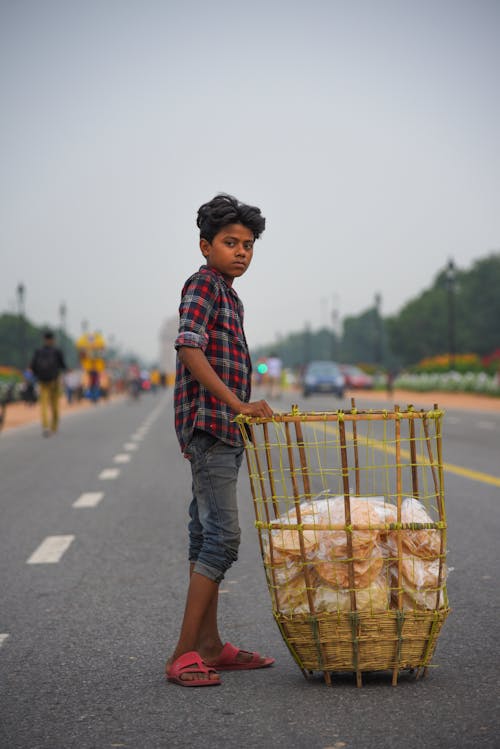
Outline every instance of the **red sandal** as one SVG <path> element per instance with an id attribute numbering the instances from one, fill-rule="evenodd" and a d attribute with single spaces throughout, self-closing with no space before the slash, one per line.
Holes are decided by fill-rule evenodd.
<path id="1" fill-rule="evenodd" d="M 219 678 L 209 678 L 209 675 L 217 672 L 215 668 L 206 665 L 202 660 L 200 655 L 195 651 L 190 651 L 178 657 L 171 665 L 170 668 L 166 668 L 166 676 L 168 681 L 186 687 L 199 687 L 220 685 L 221 682 Z M 204 674 L 206 678 L 194 679 L 183 679 L 182 675 L 192 673 Z"/>
<path id="2" fill-rule="evenodd" d="M 240 649 L 227 642 L 224 646 L 216 662 L 210 664 L 210 666 L 218 671 L 226 671 L 249 670 L 268 667 L 274 663 L 276 659 L 269 657 L 261 657 L 259 653 L 246 651 Z M 244 661 L 238 660 L 238 653 L 246 653 L 252 656 L 250 660 Z"/>

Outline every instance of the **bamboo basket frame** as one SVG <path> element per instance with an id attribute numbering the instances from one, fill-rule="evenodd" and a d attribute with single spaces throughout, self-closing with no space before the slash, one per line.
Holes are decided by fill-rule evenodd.
<path id="1" fill-rule="evenodd" d="M 419 676 L 427 674 L 442 626 L 450 610 L 446 590 L 446 522 L 442 454 L 442 413 L 436 404 L 432 411 L 416 410 L 410 405 L 405 409 L 359 411 L 352 398 L 350 411 L 322 412 L 300 412 L 295 405 L 289 413 L 275 413 L 272 419 L 237 416 L 242 433 L 261 552 L 273 606 L 273 614 L 285 642 L 306 679 L 315 671 L 322 672 L 326 684 L 331 685 L 331 675 L 337 672 L 354 672 L 358 688 L 362 686 L 362 673 L 370 671 L 392 671 L 392 685 L 396 685 L 401 671 L 408 670 Z M 395 532 L 397 551 L 393 564 L 395 583 L 392 589 L 394 605 L 383 612 L 358 609 L 352 533 L 368 529 Z M 315 579 L 307 560 L 304 531 L 342 531 L 346 534 L 348 589 L 348 610 L 317 611 L 314 602 Z M 439 532 L 438 579 L 435 599 L 425 607 L 408 608 L 403 602 L 403 532 L 433 530 Z M 297 532 L 306 596 L 306 613 L 291 613 L 280 606 L 274 563 L 273 532 L 279 528 Z M 397 512 L 397 523 L 368 526 L 352 524 L 351 511 L 352 498 L 361 497 L 364 487 L 377 474 L 385 479 L 385 487 Z M 338 482 L 344 502 L 344 524 L 319 524 L 302 521 L 301 504 L 315 496 L 314 482 L 333 478 Z M 403 523 L 401 517 L 405 481 L 413 497 L 422 501 L 431 499 L 437 520 L 430 523 Z M 382 451 L 387 463 L 363 465 L 360 452 Z M 294 509 L 296 522 L 280 525 L 279 521 L 284 509 Z M 370 426 L 377 423 L 383 427 L 383 440 L 371 437 Z M 310 429 L 324 430 L 325 440 L 309 439 Z M 333 452 L 337 463 L 332 469 L 330 461 Z"/>

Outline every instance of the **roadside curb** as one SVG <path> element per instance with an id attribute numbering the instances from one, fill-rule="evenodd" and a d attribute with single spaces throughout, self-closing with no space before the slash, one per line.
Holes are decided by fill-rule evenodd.
<path id="1" fill-rule="evenodd" d="M 409 391 L 396 388 L 390 396 L 385 391 L 347 391 L 346 398 L 354 397 L 356 401 L 360 400 L 375 400 L 385 403 L 385 407 L 392 408 L 394 404 L 402 406 L 412 405 L 416 408 L 432 409 L 436 403 L 442 409 L 451 408 L 461 410 L 470 410 L 500 413 L 500 398 L 468 393 L 451 393 L 438 391 L 426 392 Z"/>
<path id="2" fill-rule="evenodd" d="M 31 406 L 23 402 L 17 402 L 8 405 L 6 409 L 5 422 L 3 426 L 2 432 L 6 432 L 41 423 L 40 403 Z M 77 413 L 107 406 L 124 399 L 124 394 L 114 395 L 107 399 L 103 399 L 96 404 L 94 404 L 87 400 L 70 405 L 61 399 L 60 408 L 60 416 L 61 420 Z"/>

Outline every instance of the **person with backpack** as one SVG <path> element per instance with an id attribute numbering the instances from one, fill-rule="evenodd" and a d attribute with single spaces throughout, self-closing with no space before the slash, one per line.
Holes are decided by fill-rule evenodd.
<path id="1" fill-rule="evenodd" d="M 59 422 L 59 407 L 60 387 L 59 376 L 61 371 L 66 371 L 67 369 L 62 351 L 55 346 L 54 334 L 48 330 L 43 334 L 43 346 L 35 351 L 30 367 L 39 382 L 42 428 L 43 436 L 47 437 L 57 431 Z M 50 428 L 49 425 L 49 411 L 50 413 Z"/>

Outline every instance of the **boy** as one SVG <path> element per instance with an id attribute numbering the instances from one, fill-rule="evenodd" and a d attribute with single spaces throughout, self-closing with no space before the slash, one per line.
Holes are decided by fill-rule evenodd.
<path id="1" fill-rule="evenodd" d="M 231 196 L 222 193 L 200 207 L 197 219 L 200 235 L 199 245 L 206 264 L 187 280 L 182 291 L 179 332 L 175 345 L 178 353 L 174 399 L 176 431 L 183 453 L 191 462 L 193 498 L 190 505 L 189 542 L 190 579 L 180 636 L 174 651 L 166 666 L 167 679 L 184 687 L 220 685 L 218 671 L 254 669 L 272 665 L 274 659 L 241 650 L 221 640 L 217 623 L 218 586 L 226 571 L 237 558 L 240 537 L 236 492 L 237 478 L 243 455 L 242 438 L 233 418 L 239 413 L 251 416 L 272 417 L 272 410 L 265 400 L 250 402 L 251 364 L 243 327 L 243 306 L 232 286 L 234 280 L 245 273 L 252 259 L 254 242 L 265 229 L 265 220 L 259 209 L 241 203 Z"/>

